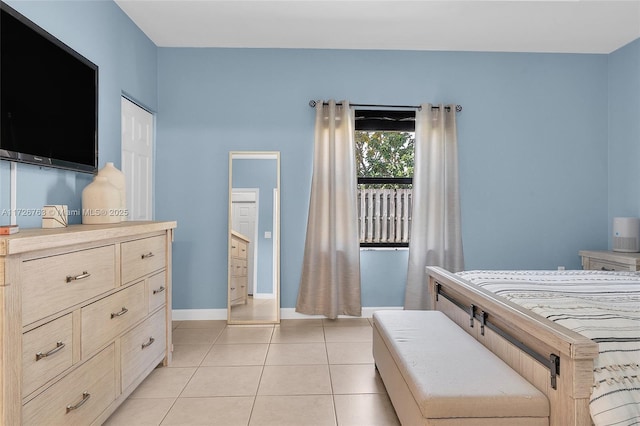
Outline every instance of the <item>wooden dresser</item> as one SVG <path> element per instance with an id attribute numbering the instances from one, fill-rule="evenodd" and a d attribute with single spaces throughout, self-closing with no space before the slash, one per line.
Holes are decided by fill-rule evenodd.
<path id="1" fill-rule="evenodd" d="M 17 233 L 0 239 L 0 425 L 59 425 L 102 424 L 126 398 L 159 363 L 169 364 L 171 357 L 171 246 L 176 222 L 124 222 L 110 225 L 77 225 L 56 229 L 24 229 Z"/>
<path id="2" fill-rule="evenodd" d="M 584 250 L 578 252 L 582 259 L 582 265 L 584 270 L 622 271 L 640 271 L 640 253 L 631 253 L 608 251 L 590 251 Z"/>
<path id="3" fill-rule="evenodd" d="M 246 304 L 248 299 L 248 253 L 250 241 L 247 237 L 234 231 L 231 231 L 230 240 L 231 244 L 230 259 L 229 301 L 230 306 L 235 304 L 242 303 Z"/>

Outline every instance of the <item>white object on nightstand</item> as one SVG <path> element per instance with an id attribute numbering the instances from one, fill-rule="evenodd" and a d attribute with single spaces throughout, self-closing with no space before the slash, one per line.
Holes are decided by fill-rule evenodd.
<path id="1" fill-rule="evenodd" d="M 628 253 L 640 252 L 640 218 L 632 217 L 615 217 L 613 220 L 613 251 L 620 252 L 630 252 Z"/>

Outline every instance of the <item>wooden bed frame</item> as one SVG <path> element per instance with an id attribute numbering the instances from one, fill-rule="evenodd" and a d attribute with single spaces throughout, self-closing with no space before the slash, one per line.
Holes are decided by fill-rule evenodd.
<path id="1" fill-rule="evenodd" d="M 547 396 L 550 403 L 550 426 L 587 426 L 592 424 L 589 408 L 589 399 L 593 382 L 593 361 L 598 355 L 598 345 L 591 340 L 475 285 L 439 267 L 426 267 L 429 296 L 429 308 L 441 311 L 494 353 Z"/>

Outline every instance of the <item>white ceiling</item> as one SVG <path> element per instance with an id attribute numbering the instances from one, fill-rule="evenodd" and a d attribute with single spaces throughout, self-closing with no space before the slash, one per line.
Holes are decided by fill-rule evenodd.
<path id="1" fill-rule="evenodd" d="M 579 0 L 531 1 L 512 0 L 492 1 L 434 1 L 430 0 L 394 1 L 291 0 L 287 1 L 255 0 L 114 0 L 156 45 L 164 47 L 210 47 L 364 49 L 531 52 L 608 53 L 640 37 L 640 0 L 606 1 Z"/>

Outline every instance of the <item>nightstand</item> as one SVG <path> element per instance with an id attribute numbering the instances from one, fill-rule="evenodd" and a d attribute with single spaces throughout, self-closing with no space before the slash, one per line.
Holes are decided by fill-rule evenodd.
<path id="1" fill-rule="evenodd" d="M 579 254 L 582 258 L 582 265 L 584 270 L 622 271 L 640 271 L 640 253 L 630 253 L 607 251 L 579 251 Z"/>

